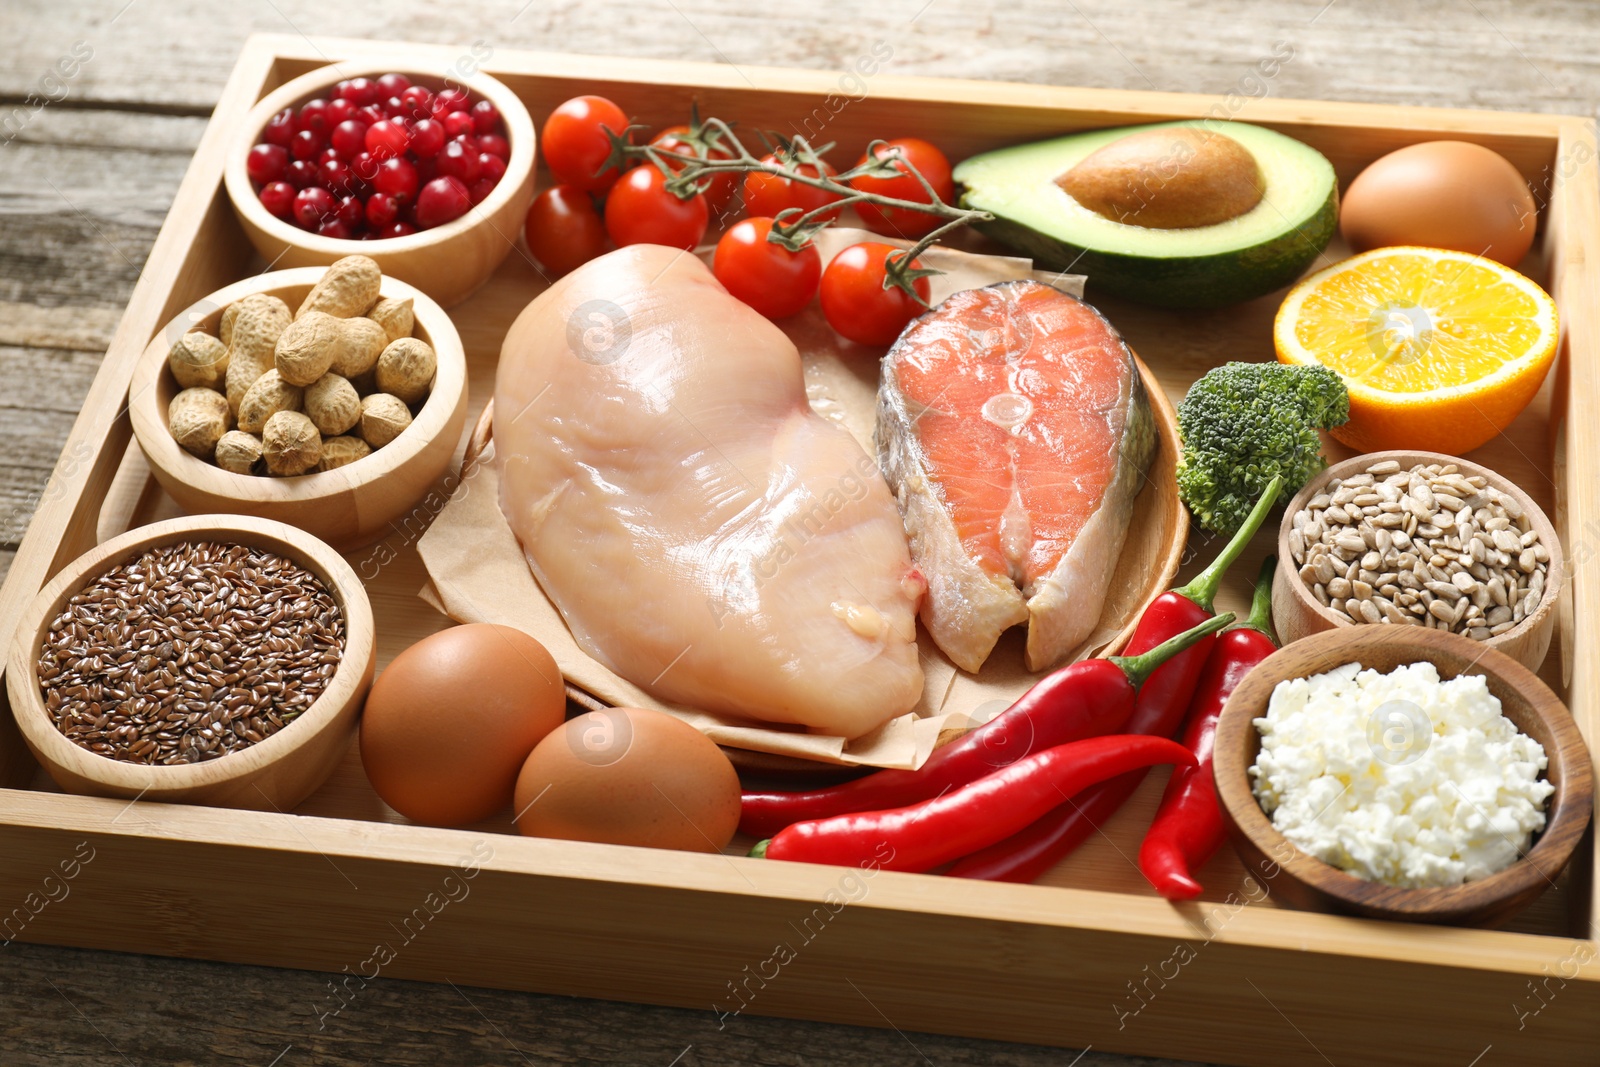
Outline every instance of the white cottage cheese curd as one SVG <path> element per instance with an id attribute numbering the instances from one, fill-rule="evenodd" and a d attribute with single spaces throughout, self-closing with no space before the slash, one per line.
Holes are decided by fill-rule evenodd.
<path id="1" fill-rule="evenodd" d="M 1256 797 L 1276 828 L 1294 845 L 1329 864 L 1363 878 L 1403 887 L 1449 886 L 1488 876 L 1511 865 L 1545 826 L 1544 805 L 1555 788 L 1539 776 L 1548 764 L 1543 747 L 1506 718 L 1482 676 L 1468 674 L 1442 683 L 1433 664 L 1422 662 L 1400 666 L 1387 675 L 1351 663 L 1310 678 L 1283 681 L 1274 688 L 1265 717 L 1253 720 L 1261 738 L 1260 754 L 1249 771 Z"/>

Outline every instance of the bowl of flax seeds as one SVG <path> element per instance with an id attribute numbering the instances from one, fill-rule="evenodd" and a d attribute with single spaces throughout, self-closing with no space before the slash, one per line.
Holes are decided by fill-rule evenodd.
<path id="1" fill-rule="evenodd" d="M 359 581 L 342 558 L 311 535 L 277 522 L 236 516 L 199 516 L 146 526 L 112 540 L 68 565 L 36 598 L 14 644 L 7 671 L 14 712 L 30 748 L 60 786 L 68 791 L 287 811 L 317 788 L 347 750 L 372 673 L 373 626 L 369 602 Z"/>

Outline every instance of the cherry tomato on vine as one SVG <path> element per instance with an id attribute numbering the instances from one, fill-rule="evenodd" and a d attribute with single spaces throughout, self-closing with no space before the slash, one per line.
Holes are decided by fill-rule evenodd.
<path id="1" fill-rule="evenodd" d="M 892 178 L 862 176 L 852 179 L 850 185 L 857 190 L 922 203 L 932 203 L 921 184 L 906 168 L 907 162 L 925 177 L 941 200 L 948 204 L 954 201 L 954 186 L 949 161 L 939 149 L 926 141 L 915 138 L 898 138 L 879 146 L 874 155 L 880 159 L 892 159 L 900 175 Z M 857 202 L 856 209 L 866 227 L 879 234 L 914 239 L 924 236 L 945 221 L 934 215 L 904 208 L 885 208 L 866 202 Z M 857 163 L 858 167 L 869 162 L 865 153 Z"/>
<path id="2" fill-rule="evenodd" d="M 623 133 L 629 125 L 626 117 L 619 107 L 608 99 L 597 96 L 580 96 L 568 100 L 555 109 L 546 120 L 539 144 L 546 163 L 558 183 L 589 191 L 605 191 L 621 176 L 614 166 L 601 171 L 611 151 L 610 141 L 602 127 L 617 133 Z"/>
<path id="3" fill-rule="evenodd" d="M 824 271 L 820 282 L 820 299 L 823 312 L 831 327 L 848 339 L 864 345 L 886 346 L 892 343 L 908 323 L 927 309 L 897 286 L 885 286 L 887 255 L 903 254 L 902 250 L 884 243 L 864 242 L 849 247 L 835 256 Z M 913 286 L 924 301 L 929 298 L 927 278 L 917 278 Z M 921 261 L 912 261 L 912 269 L 921 268 Z"/>
<path id="4" fill-rule="evenodd" d="M 744 184 L 744 203 L 747 214 L 752 217 L 774 217 L 790 207 L 809 212 L 841 198 L 837 195 L 775 175 L 758 171 L 747 174 Z M 804 163 L 797 168 L 798 173 L 812 177 L 825 176 L 830 177 L 838 172 L 823 160 L 821 176 L 814 165 Z M 836 220 L 843 209 L 837 209 L 818 217 L 828 221 Z M 767 163 L 779 162 L 777 155 L 767 155 L 762 162 Z"/>
<path id="5" fill-rule="evenodd" d="M 697 143 L 688 125 L 677 125 L 664 130 L 657 134 L 650 143 L 666 151 L 683 155 L 694 155 L 713 160 L 734 159 L 732 152 L 720 144 L 708 149 Z M 726 208 L 737 190 L 737 174 L 731 172 L 711 176 L 703 192 L 712 216 L 718 218 Z"/>
<path id="6" fill-rule="evenodd" d="M 814 245 L 808 244 L 797 253 L 767 239 L 774 221 L 764 217 L 743 220 L 728 231 L 717 244 L 713 267 L 715 276 L 733 295 L 769 319 L 780 319 L 797 313 L 807 307 L 817 292 L 821 271 L 820 255 Z"/>
<path id="7" fill-rule="evenodd" d="M 687 200 L 681 199 L 665 187 L 666 177 L 655 165 L 644 165 L 629 170 L 611 189 L 605 205 L 605 227 L 614 242 L 620 246 L 648 243 L 693 250 L 704 235 L 709 221 L 709 211 L 704 195 L 696 194 Z"/>
<path id="8" fill-rule="evenodd" d="M 562 185 L 543 190 L 532 203 L 526 216 L 525 235 L 529 250 L 540 264 L 557 276 L 563 275 L 604 253 L 608 246 L 606 229 L 590 195 L 582 190 Z"/>

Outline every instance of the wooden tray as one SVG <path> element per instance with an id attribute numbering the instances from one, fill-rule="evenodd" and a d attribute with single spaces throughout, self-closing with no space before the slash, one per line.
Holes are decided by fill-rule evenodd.
<path id="1" fill-rule="evenodd" d="M 1157 775 L 1097 838 L 1036 886 L 1012 886 L 510 837 L 506 821 L 458 832 L 407 826 L 373 796 L 353 753 L 329 783 L 292 815 L 66 797 L 36 768 L 7 714 L 0 718 L 0 937 L 325 970 L 340 975 L 316 1013 L 335 1013 L 378 974 L 714 1009 L 725 1027 L 747 1012 L 1255 1065 L 1312 1062 L 1412 1065 L 1595 1063 L 1600 994 L 1592 844 L 1537 906 L 1504 932 L 1427 928 L 1308 914 L 1274 906 L 1271 871 L 1248 878 L 1230 853 L 1204 871 L 1209 898 L 1176 908 L 1153 896 L 1129 860 L 1164 780 Z M 1532 181 L 1544 208 L 1540 249 L 1525 267 L 1557 297 L 1566 327 L 1559 367 L 1535 405 L 1476 458 L 1529 488 L 1558 523 L 1572 563 L 1558 641 L 1543 674 L 1563 691 L 1591 744 L 1600 729 L 1600 494 L 1600 320 L 1600 180 L 1593 122 L 1569 117 L 1071 89 L 874 76 L 865 99 L 844 97 L 836 73 L 497 51 L 488 67 L 541 116 L 567 96 L 598 91 L 655 127 L 681 121 L 692 103 L 751 128 L 793 130 L 839 142 L 839 158 L 854 158 L 871 136 L 929 135 L 954 157 L 1073 129 L 1211 115 L 1262 123 L 1314 145 L 1348 178 L 1380 153 L 1446 135 L 1485 144 L 1506 156 Z M 249 106 L 284 81 L 328 61 L 423 57 L 453 63 L 454 49 L 267 35 L 250 39 L 229 81 L 0 595 L 0 638 L 9 639 L 28 600 L 68 560 L 123 528 L 174 513 L 131 444 L 125 399 L 133 364 L 158 327 L 202 295 L 260 269 L 221 187 L 224 149 Z M 1203 370 L 1228 358 L 1269 358 L 1273 297 L 1216 312 L 1173 314 L 1097 299 L 1175 397 Z M 351 555 L 381 619 L 379 663 L 447 622 L 414 597 L 423 577 L 412 547 L 437 507 L 426 499 L 384 542 Z M 469 355 L 473 418 L 487 399 L 503 330 L 542 282 L 521 253 L 453 314 Z M 1271 532 L 1237 568 L 1222 605 L 1237 609 Z"/>

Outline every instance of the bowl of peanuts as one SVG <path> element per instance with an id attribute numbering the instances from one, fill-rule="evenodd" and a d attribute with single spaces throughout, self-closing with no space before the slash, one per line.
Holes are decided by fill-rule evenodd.
<path id="1" fill-rule="evenodd" d="M 412 510 L 447 471 L 462 437 L 468 403 L 466 357 L 457 333 L 444 309 L 416 288 L 381 274 L 373 259 L 350 255 L 327 268 L 306 267 L 257 275 L 213 293 L 173 320 L 147 347 L 129 385 L 129 415 L 135 435 L 157 481 L 185 512 L 251 514 L 296 526 L 345 551 L 371 543 Z"/>
<path id="2" fill-rule="evenodd" d="M 1286 508 L 1278 539 L 1279 566 L 1273 588 L 1273 618 L 1284 643 L 1333 628 L 1366 625 L 1419 626 L 1461 634 L 1508 655 L 1537 673 L 1552 641 L 1565 563 L 1556 528 L 1528 493 L 1494 471 L 1465 459 L 1430 452 L 1386 451 L 1357 456 L 1329 467 L 1303 487 Z"/>

